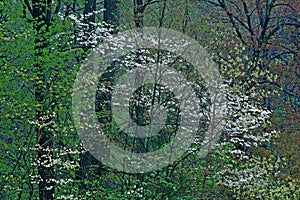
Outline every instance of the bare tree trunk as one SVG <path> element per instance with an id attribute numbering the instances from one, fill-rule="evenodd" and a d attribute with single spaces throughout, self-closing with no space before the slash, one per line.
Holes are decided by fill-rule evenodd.
<path id="1" fill-rule="evenodd" d="M 143 21 L 144 9 L 143 0 L 134 0 L 134 17 L 135 25 L 137 29 L 142 29 L 143 27 Z"/>
<path id="2" fill-rule="evenodd" d="M 116 28 L 118 27 L 119 23 L 119 18 L 117 8 L 117 0 L 104 0 L 104 9 L 105 7 L 104 15 L 104 22 L 105 22 L 112 25 Z"/>

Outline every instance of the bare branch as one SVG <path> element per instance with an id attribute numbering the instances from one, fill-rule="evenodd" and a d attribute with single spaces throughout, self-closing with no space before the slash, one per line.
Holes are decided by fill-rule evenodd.
<path id="1" fill-rule="evenodd" d="M 25 5 L 26 3 L 27 8 L 32 16 L 33 16 L 33 11 L 32 7 L 29 2 L 28 0 L 24 0 Z"/>

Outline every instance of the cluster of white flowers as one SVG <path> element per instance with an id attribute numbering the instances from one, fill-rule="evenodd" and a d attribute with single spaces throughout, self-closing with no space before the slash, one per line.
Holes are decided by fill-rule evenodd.
<path id="1" fill-rule="evenodd" d="M 227 122 L 225 131 L 227 135 L 226 141 L 223 145 L 230 144 L 234 147 L 229 149 L 222 154 L 232 155 L 231 159 L 231 163 L 227 166 L 226 170 L 220 173 L 223 178 L 223 184 L 230 188 L 235 192 L 240 193 L 243 191 L 248 191 L 269 184 L 266 175 L 268 172 L 266 168 L 258 166 L 260 163 L 260 158 L 253 155 L 248 155 L 247 150 L 250 148 L 257 148 L 261 144 L 269 144 L 272 136 L 277 135 L 275 130 L 268 132 L 263 129 L 270 122 L 268 122 L 271 112 L 265 108 L 262 107 L 256 103 L 251 101 L 251 97 L 238 95 L 229 94 L 229 117 Z"/>
<path id="2" fill-rule="evenodd" d="M 228 96 L 229 100 L 228 107 L 229 114 L 228 112 L 229 119 L 226 124 L 225 129 L 229 137 L 229 142 L 242 146 L 246 148 L 253 146 L 258 146 L 259 143 L 264 142 L 269 142 L 269 133 L 265 133 L 263 132 L 259 134 L 254 134 L 254 130 L 261 126 L 266 124 L 271 112 L 264 108 L 259 108 L 259 106 L 250 101 L 249 96 L 240 96 L 229 94 Z M 237 153 L 242 153 L 241 151 Z"/>
<path id="3" fill-rule="evenodd" d="M 135 197 L 141 198 L 143 197 L 143 193 L 144 189 L 143 187 L 138 187 L 135 185 L 134 185 L 132 190 L 128 190 L 126 194 L 126 198 L 137 198 Z"/>
<path id="4" fill-rule="evenodd" d="M 60 200 L 76 200 L 80 199 L 76 197 L 72 194 L 68 195 L 62 195 L 55 197 L 55 199 Z"/>
<path id="5" fill-rule="evenodd" d="M 28 120 L 29 125 L 30 124 L 37 125 L 40 129 L 44 127 L 46 127 L 55 123 L 53 120 L 53 119 L 56 115 L 56 113 L 55 112 L 51 112 L 53 113 L 46 114 L 42 116 L 39 117 L 39 119 L 33 120 Z"/>

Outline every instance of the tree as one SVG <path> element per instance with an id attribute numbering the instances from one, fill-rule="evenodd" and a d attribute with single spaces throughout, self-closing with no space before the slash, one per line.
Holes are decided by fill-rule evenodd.
<path id="1" fill-rule="evenodd" d="M 119 15 L 117 9 L 117 0 L 113 0 L 109 1 L 110 0 L 104 0 L 104 8 L 105 8 L 103 20 L 106 23 L 114 26 L 115 30 L 118 27 L 119 23 Z"/>
<path id="2" fill-rule="evenodd" d="M 196 1 L 188 0 L 171 0 L 99 1 L 93 0 L 67 1 L 26 0 L 0 2 L 0 122 L 0 192 L 0 199 L 223 199 L 284 198 L 295 199 L 299 198 L 299 56 L 299 6 L 296 1 L 274 0 L 239 1 L 215 0 Z M 200 99 L 203 113 L 199 135 L 183 156 L 171 165 L 155 171 L 141 174 L 132 174 L 115 171 L 99 162 L 83 147 L 73 124 L 72 107 L 72 90 L 77 71 L 84 61 L 94 49 L 112 34 L 128 29 L 138 28 L 141 34 L 146 26 L 170 28 L 181 32 L 194 38 L 207 50 L 218 65 L 227 86 L 228 114 L 220 142 L 210 149 L 207 157 L 199 159 L 197 154 L 201 148 L 203 136 L 208 126 L 208 109 L 213 105 L 200 74 L 189 63 L 169 52 L 150 48 L 130 53 L 121 57 L 110 65 L 99 79 L 96 107 L 99 121 L 110 139 L 118 146 L 129 151 L 140 152 L 154 151 L 171 142 L 180 123 L 178 100 L 175 95 L 162 85 L 156 84 L 147 84 L 134 91 L 129 101 L 131 118 L 141 126 L 149 124 L 151 113 L 151 105 L 158 104 L 167 107 L 167 116 L 165 126 L 158 135 L 150 139 L 136 138 L 126 134 L 115 122 L 111 110 L 112 87 L 124 73 L 142 64 L 146 65 L 160 63 L 171 67 L 193 83 L 194 90 Z M 136 79 L 141 81 L 144 74 L 140 73 Z"/>
<path id="3" fill-rule="evenodd" d="M 300 25 L 298 15 L 300 9 L 296 1 L 273 0 L 269 1 L 224 1 L 219 0 L 215 1 L 207 1 L 222 13 L 221 20 L 225 23 L 231 25 L 237 38 L 244 44 L 248 44 L 248 55 L 251 61 L 256 61 L 261 60 L 258 66 L 263 72 L 267 70 L 271 72 L 273 76 L 278 78 L 276 79 L 264 76 L 260 77 L 259 85 L 265 88 L 270 94 L 264 98 L 262 103 L 276 112 L 282 113 L 281 109 L 287 100 L 293 109 L 290 109 L 291 115 L 298 119 L 296 112 L 299 107 L 299 88 L 297 85 L 299 78 L 298 74 L 299 62 L 299 41 L 296 36 Z M 299 130 L 299 126 L 293 122 L 296 120 L 287 120 L 290 124 L 283 125 L 281 121 L 276 121 L 277 128 L 284 132 L 291 128 L 292 133 Z M 281 98 L 278 98 L 276 91 L 278 91 Z M 252 69 L 245 73 L 250 74 Z M 286 79 L 286 73 L 290 75 Z"/>
<path id="4" fill-rule="evenodd" d="M 223 15 L 210 14 L 213 20 L 222 20 L 222 24 L 229 24 L 232 29 L 232 35 L 227 37 L 235 41 L 234 43 L 240 42 L 245 45 L 246 52 L 242 53 L 244 62 L 236 65 L 232 58 L 240 57 L 236 55 L 233 56 L 230 50 L 225 53 L 219 54 L 219 57 L 235 66 L 234 71 L 242 67 L 242 71 L 235 81 L 242 85 L 248 84 L 244 90 L 249 94 L 249 91 L 259 91 L 256 101 L 267 107 L 272 112 L 270 120 L 273 124 L 266 129 L 271 129 L 280 130 L 278 138 L 271 140 L 269 145 L 261 149 L 262 157 L 266 156 L 275 155 L 275 159 L 269 162 L 276 163 L 277 157 L 282 158 L 290 151 L 282 151 L 282 146 L 288 147 L 293 153 L 298 146 L 297 142 L 291 143 L 288 138 L 295 138 L 299 137 L 299 126 L 297 121 L 298 115 L 294 113 L 299 107 L 299 93 L 296 85 L 292 86 L 290 84 L 298 83 L 297 70 L 299 63 L 298 55 L 296 55 L 298 41 L 295 36 L 299 27 L 299 22 L 297 16 L 299 9 L 295 1 L 215 1 L 207 1 L 212 5 L 219 9 Z M 295 169 L 298 165 L 297 162 L 284 161 L 280 160 L 281 165 L 286 165 L 286 163 L 296 163 L 291 168 Z M 288 178 L 280 184 L 285 185 Z M 288 79 L 285 75 L 285 72 L 289 73 Z M 251 62 L 253 67 L 247 68 Z M 293 177 L 297 176 L 293 169 Z M 292 64 L 295 68 L 293 69 L 289 68 Z M 274 167 L 271 167 L 274 173 L 276 173 Z M 286 115 L 286 110 L 291 113 Z M 281 141 L 279 138 L 287 138 Z M 292 157 L 286 157 L 288 161 Z M 292 101 L 289 103 L 283 103 L 283 102 Z M 228 44 L 223 46 L 228 48 Z M 293 120 L 288 119 L 292 116 Z M 252 84 L 247 83 L 252 82 Z"/>

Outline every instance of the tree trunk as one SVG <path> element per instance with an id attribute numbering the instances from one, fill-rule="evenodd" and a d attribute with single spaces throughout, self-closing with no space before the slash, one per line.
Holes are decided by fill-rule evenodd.
<path id="1" fill-rule="evenodd" d="M 105 22 L 114 26 L 114 28 L 117 28 L 119 24 L 119 18 L 117 8 L 117 0 L 104 0 L 104 9 L 105 7 L 104 15 L 104 22 Z"/>
<path id="2" fill-rule="evenodd" d="M 135 25 L 138 30 L 143 28 L 143 21 L 144 9 L 143 0 L 134 0 L 134 17 Z"/>
<path id="3" fill-rule="evenodd" d="M 50 24 L 50 18 L 49 11 L 46 10 L 47 5 L 49 5 L 49 2 L 44 0 L 37 1 L 32 1 L 32 15 L 34 19 L 33 28 L 35 31 L 35 60 L 34 64 L 35 80 L 35 103 L 36 117 L 38 124 L 42 124 L 49 122 L 52 118 L 48 116 L 46 121 L 42 119 L 45 115 L 46 111 L 46 99 L 47 101 L 46 92 L 46 78 L 44 72 L 45 67 L 43 63 L 43 51 L 47 46 L 47 39 L 44 37 L 47 31 Z M 38 164 L 38 174 L 41 179 L 38 186 L 39 190 L 39 198 L 42 200 L 50 200 L 54 199 L 54 182 L 50 179 L 54 179 L 54 170 L 52 164 L 53 157 L 52 152 L 52 145 L 53 147 L 52 137 L 51 133 L 47 130 L 38 125 L 35 131 L 37 136 L 38 152 L 37 158 Z"/>

